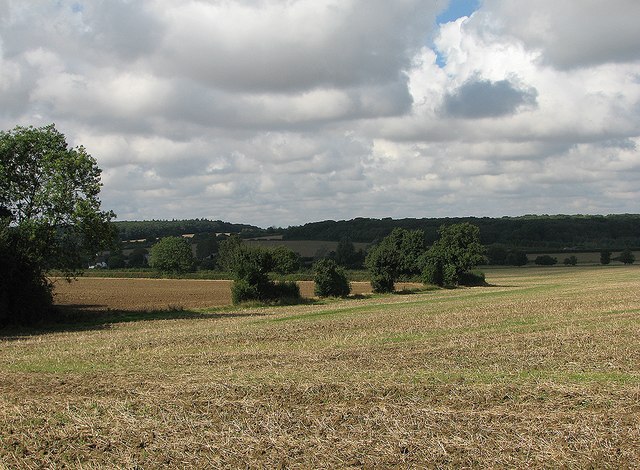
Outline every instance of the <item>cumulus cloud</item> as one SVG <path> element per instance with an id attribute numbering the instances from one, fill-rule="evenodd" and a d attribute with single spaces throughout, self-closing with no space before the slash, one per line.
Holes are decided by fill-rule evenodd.
<path id="1" fill-rule="evenodd" d="M 208 217 L 269 226 L 362 216 L 405 217 L 572 212 L 635 212 L 639 193 L 636 182 L 640 167 L 640 35 L 633 24 L 640 7 L 631 0 L 540 3 L 485 0 L 474 14 L 441 25 L 434 22 L 443 2 L 364 0 L 207 0 L 169 1 L 85 0 L 34 1 L 0 0 L 0 128 L 54 122 L 73 144 L 84 144 L 103 168 L 103 204 L 124 219 Z"/>

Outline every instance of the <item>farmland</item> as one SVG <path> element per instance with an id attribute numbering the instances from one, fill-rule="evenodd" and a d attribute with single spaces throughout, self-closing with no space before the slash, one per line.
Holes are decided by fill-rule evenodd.
<path id="1" fill-rule="evenodd" d="M 260 467 L 325 468 L 518 467 L 631 468 L 640 460 L 640 270 L 637 266 L 489 269 L 486 276 L 492 287 L 432 290 L 384 296 L 365 295 L 342 301 L 327 301 L 287 307 L 203 308 L 210 300 L 195 293 L 221 284 L 214 281 L 166 281 L 157 291 L 176 292 L 176 297 L 120 307 L 109 303 L 118 298 L 140 299 L 151 286 L 126 284 L 123 291 L 100 304 L 88 284 L 60 285 L 60 289 L 78 289 L 59 296 L 61 302 L 110 308 L 168 308 L 163 320 L 143 312 L 128 317 L 126 322 L 110 321 L 106 311 L 102 321 L 36 331 L 5 331 L 0 340 L 0 467 L 19 468 L 58 467 Z M 171 316 L 170 306 L 179 307 L 179 293 L 192 288 L 194 304 Z"/>

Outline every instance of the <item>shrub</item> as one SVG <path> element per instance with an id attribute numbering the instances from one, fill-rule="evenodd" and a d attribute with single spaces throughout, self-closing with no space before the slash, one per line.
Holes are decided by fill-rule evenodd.
<path id="1" fill-rule="evenodd" d="M 273 294 L 271 298 L 265 300 L 280 301 L 296 301 L 301 298 L 300 289 L 299 285 L 293 281 L 281 281 L 273 283 L 272 292 Z"/>
<path id="2" fill-rule="evenodd" d="M 276 283 L 269 279 L 268 273 L 272 269 L 273 261 L 271 254 L 263 249 L 241 245 L 235 252 L 231 265 L 234 266 L 235 281 L 232 287 L 232 299 L 234 303 L 238 303 L 252 300 L 265 302 L 300 299 L 300 294 L 299 286 L 294 282 L 282 282 Z"/>
<path id="3" fill-rule="evenodd" d="M 606 265 L 610 264 L 611 260 L 611 251 L 605 250 L 604 250 L 600 252 L 600 262 L 602 265 Z"/>
<path id="4" fill-rule="evenodd" d="M 346 275 L 343 269 L 339 267 L 335 261 L 328 259 L 324 259 L 317 262 L 314 266 L 314 280 L 315 286 L 314 291 L 317 296 L 324 297 L 346 297 L 352 291 Z"/>
<path id="5" fill-rule="evenodd" d="M 618 260 L 625 264 L 633 264 L 635 261 L 635 257 L 630 249 L 625 249 L 618 258 Z"/>
<path id="6" fill-rule="evenodd" d="M 557 258 L 549 256 L 550 255 L 542 255 L 535 258 L 534 262 L 536 265 L 545 266 L 549 266 L 557 264 Z"/>
<path id="7" fill-rule="evenodd" d="M 239 279 L 234 281 L 231 292 L 232 292 L 232 302 L 236 304 L 248 301 L 257 300 L 259 299 L 259 292 L 256 285 L 249 284 L 249 282 L 243 279 Z"/>
<path id="8" fill-rule="evenodd" d="M 574 266 L 577 265 L 577 257 L 574 255 L 571 256 L 564 259 L 564 265 L 570 266 Z"/>
<path id="9" fill-rule="evenodd" d="M 516 266 L 523 266 L 527 264 L 529 260 L 525 252 L 519 251 L 512 251 L 507 255 L 506 262 L 507 265 Z"/>
<path id="10" fill-rule="evenodd" d="M 472 271 L 470 272 L 465 272 L 460 274 L 458 281 L 459 285 L 467 286 L 471 287 L 472 286 L 483 286 L 487 285 L 485 278 L 485 274 L 480 271 Z"/>

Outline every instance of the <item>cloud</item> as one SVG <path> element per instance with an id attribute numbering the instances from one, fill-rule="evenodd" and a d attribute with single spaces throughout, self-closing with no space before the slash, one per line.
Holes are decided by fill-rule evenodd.
<path id="1" fill-rule="evenodd" d="M 478 28 L 487 28 L 499 34 L 507 34 L 521 41 L 526 47 L 540 50 L 544 61 L 560 69 L 570 69 L 608 63 L 622 63 L 640 59 L 640 29 L 637 22 L 640 17 L 640 3 L 635 0 L 615 0 L 604 2 L 597 0 L 583 0 L 578 3 L 549 0 L 530 2 L 522 0 L 506 2 L 497 0 L 485 0 L 481 13 L 474 18 Z"/>
<path id="2" fill-rule="evenodd" d="M 206 0 L 168 1 L 85 0 L 34 1 L 0 0 L 0 128 L 55 123 L 74 145 L 83 144 L 103 168 L 103 204 L 124 219 L 206 217 L 270 226 L 363 216 L 406 217 L 574 212 L 637 212 L 640 135 L 640 69 L 637 31 L 630 24 L 639 15 L 637 2 L 582 2 L 579 6 L 545 0 L 541 3 L 484 1 L 474 13 L 437 26 L 435 19 L 443 2 L 364 0 Z"/>
<path id="3" fill-rule="evenodd" d="M 472 119 L 503 116 L 513 114 L 523 107 L 533 107 L 536 103 L 537 91 L 533 89 L 519 89 L 507 80 L 492 82 L 488 80 L 469 80 L 452 93 L 445 96 L 443 110 L 445 114 L 452 117 Z"/>

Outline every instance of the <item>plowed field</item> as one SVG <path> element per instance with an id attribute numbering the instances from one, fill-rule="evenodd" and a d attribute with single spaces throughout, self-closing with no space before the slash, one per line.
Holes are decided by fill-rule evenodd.
<path id="1" fill-rule="evenodd" d="M 61 305 L 71 305 L 94 310 L 149 310 L 175 308 L 194 309 L 228 305 L 231 304 L 231 281 L 223 280 L 190 280 L 156 279 L 106 278 L 97 278 L 83 277 L 69 283 L 61 279 L 55 279 L 55 303 Z M 352 282 L 353 294 L 362 294 L 372 292 L 369 282 Z M 314 285 L 312 281 L 300 281 L 301 292 L 304 297 L 312 297 Z M 398 283 L 397 289 L 415 287 L 420 284 Z"/>

